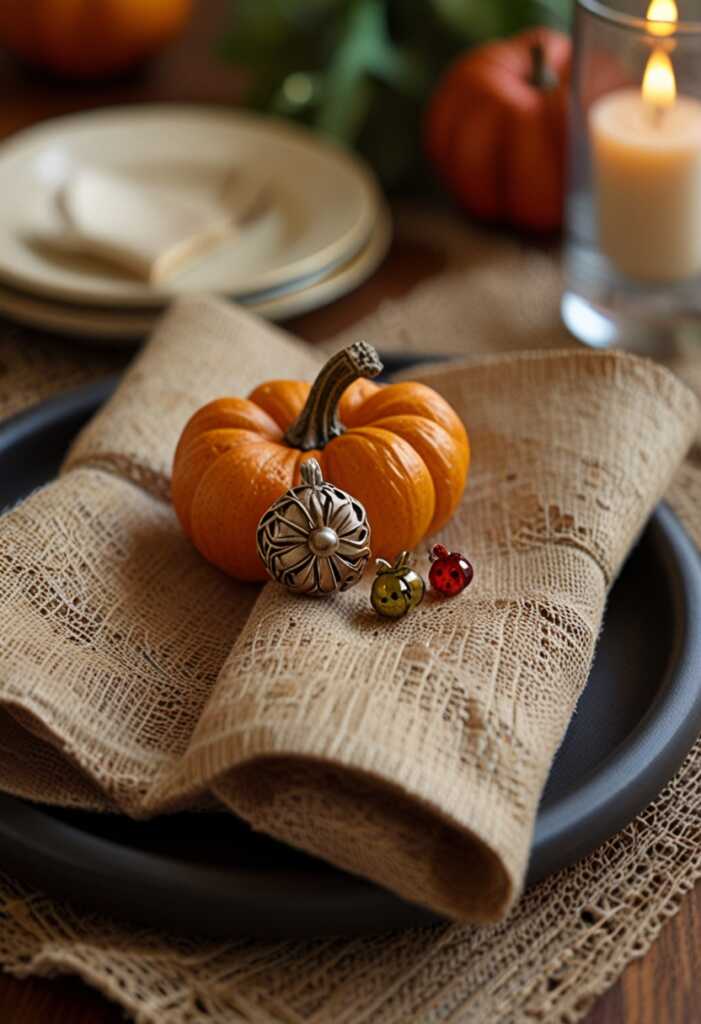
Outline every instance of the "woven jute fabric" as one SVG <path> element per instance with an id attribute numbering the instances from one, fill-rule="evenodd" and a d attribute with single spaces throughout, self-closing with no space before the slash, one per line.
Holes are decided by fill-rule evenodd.
<path id="1" fill-rule="evenodd" d="M 308 377 L 320 357 L 245 313 L 204 297 L 175 304 L 110 401 L 75 442 L 60 476 L 0 521 L 0 690 L 0 708 L 28 733 L 0 760 L 2 788 L 40 800 L 65 800 L 70 778 L 80 780 L 69 802 L 101 803 L 139 817 L 217 799 L 260 829 L 459 920 L 486 921 L 502 918 L 521 888 L 537 806 L 551 764 L 589 671 L 608 586 L 690 445 L 698 420 L 697 398 L 668 371 L 630 356 L 577 351 L 490 357 L 420 375 L 448 399 L 468 425 L 475 456 L 463 503 L 442 536 L 448 546 L 471 553 L 479 580 L 461 601 L 428 600 L 400 623 L 380 623 L 368 604 L 369 572 L 365 585 L 325 601 L 308 601 L 273 583 L 261 589 L 236 583 L 206 563 L 182 535 L 168 500 L 170 467 L 179 433 L 194 409 L 223 390 L 243 395 L 269 376 Z M 68 774 L 53 760 L 48 774 L 15 758 L 18 743 L 65 759 Z"/>
<path id="2" fill-rule="evenodd" d="M 356 591 L 318 608 L 266 587 L 261 594 L 226 582 L 187 551 L 162 496 L 168 461 L 170 420 L 157 407 L 185 415 L 213 364 L 219 394 L 231 352 L 212 353 L 196 339 L 217 337 L 225 311 L 192 305 L 163 327 L 112 405 L 75 447 L 62 478 L 6 517 L 0 527 L 0 549 L 11 556 L 12 599 L 31 613 L 34 632 L 23 644 L 24 667 L 62 679 L 62 701 L 43 700 L 40 682 L 30 691 L 14 673 L 0 745 L 3 785 L 34 797 L 141 813 L 214 797 L 261 827 L 396 887 L 396 873 L 408 871 L 402 892 L 458 915 L 496 913 L 519 886 L 538 792 L 586 674 L 607 587 L 652 505 L 662 494 L 695 429 L 695 409 L 688 392 L 663 370 L 633 359 L 574 353 L 479 359 L 458 373 L 423 372 L 465 414 L 475 446 L 475 463 L 465 503 L 445 537 L 473 555 L 480 574 L 456 611 L 428 605 L 389 635 L 363 615 L 365 596 Z M 17 974 L 75 970 L 145 1021 L 576 1020 L 630 958 L 642 952 L 699 869 L 699 750 L 650 810 L 586 861 L 525 895 L 505 922 L 495 926 L 451 926 L 368 940 L 215 946 L 140 933 L 77 914 L 4 880 L 1 889 L 0 960 Z M 416 310 L 438 290 L 445 320 L 422 345 L 445 351 L 447 295 L 470 291 L 470 267 L 462 267 L 379 312 L 357 332 L 389 347 L 393 331 L 377 337 L 377 321 L 392 322 L 410 346 L 422 324 Z M 273 332 L 232 365 L 231 391 L 263 354 L 283 349 L 300 374 L 318 360 Z M 694 449 L 667 492 L 699 541 Z M 433 796 L 423 789 L 430 767 L 447 775 L 455 770 L 473 792 L 471 807 L 439 778 Z M 41 561 L 20 539 L 30 532 L 54 556 L 51 586 L 34 578 Z M 178 625 L 160 647 L 150 618 L 161 607 L 179 607 Z M 336 744 L 309 735 L 341 712 Z M 466 857 L 484 874 L 480 893 L 463 884 Z M 206 617 L 182 597 L 195 589 L 213 602 Z M 91 726 L 76 727 L 75 709 L 89 705 L 101 713 Z M 169 365 L 162 355 L 189 322 L 188 336 Z M 384 669 L 371 693 L 362 685 L 363 675 L 380 660 Z M 390 710 L 402 724 L 377 733 L 373 721 Z M 510 248 L 501 288 L 526 255 Z M 403 774 L 399 755 L 410 740 L 418 763 Z M 127 696 L 125 682 L 149 691 L 139 706 Z M 200 640 L 195 651 L 181 625 L 189 615 Z M 128 643 L 123 643 L 128 603 L 137 600 Z M 133 588 L 130 567 L 145 562 L 149 570 Z M 276 355 L 265 376 L 283 375 L 283 355 Z M 327 636 L 318 663 L 308 638 Z M 310 769 L 309 757 L 326 758 L 326 772 Z M 464 349 L 486 347 L 466 332 Z M 420 869 L 430 856 L 435 872 L 427 880 Z M 356 849 L 339 841 L 359 831 Z M 113 656 L 95 670 L 106 648 Z"/>
<path id="3" fill-rule="evenodd" d="M 102 376 L 121 370 L 127 361 L 126 355 L 116 352 L 99 352 L 78 347 L 72 343 L 49 337 L 37 331 L 28 332 L 3 321 L 0 331 L 0 419 L 4 420 L 59 392 L 73 390 Z"/>

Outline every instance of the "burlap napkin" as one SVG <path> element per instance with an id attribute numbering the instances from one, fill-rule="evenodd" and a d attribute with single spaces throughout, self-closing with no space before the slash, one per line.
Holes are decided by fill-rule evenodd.
<path id="1" fill-rule="evenodd" d="M 179 430 L 194 407 L 223 392 L 244 393 L 267 376 L 312 376 L 319 356 L 241 311 L 196 298 L 174 308 L 130 370 L 116 396 L 77 440 L 61 477 L 3 518 L 0 527 L 0 782 L 5 789 L 36 799 L 145 814 L 220 801 L 258 827 L 456 918 L 487 921 L 504 915 L 521 886 L 537 803 L 551 762 L 588 673 L 608 586 L 688 447 L 698 420 L 696 399 L 670 372 L 630 356 L 571 352 L 488 358 L 419 375 L 446 396 L 467 421 L 475 462 L 464 502 L 442 539 L 468 553 L 478 569 L 475 584 L 455 602 L 426 601 L 410 618 L 388 627 L 370 614 L 365 586 L 324 602 L 293 597 L 274 584 L 260 590 L 233 582 L 202 561 L 181 535 L 167 501 L 169 467 Z"/>

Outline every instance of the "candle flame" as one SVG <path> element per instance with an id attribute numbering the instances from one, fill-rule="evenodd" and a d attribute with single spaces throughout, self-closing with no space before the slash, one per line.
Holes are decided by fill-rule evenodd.
<path id="1" fill-rule="evenodd" d="M 676 96 L 676 83 L 674 71 L 670 58 L 662 49 L 655 49 L 649 58 L 645 70 L 642 86 L 643 99 L 653 107 L 658 110 L 670 107 L 674 104 Z"/>
<path id="2" fill-rule="evenodd" d="M 674 33 L 678 16 L 678 12 L 675 0 L 651 0 L 647 11 L 646 18 L 648 23 L 647 28 L 650 34 L 661 37 L 668 36 Z"/>

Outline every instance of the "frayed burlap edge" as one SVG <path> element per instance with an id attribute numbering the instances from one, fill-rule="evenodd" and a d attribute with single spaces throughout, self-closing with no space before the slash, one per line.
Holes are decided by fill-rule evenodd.
<path id="1" fill-rule="evenodd" d="M 584 861 L 528 891 L 508 920 L 499 926 L 478 928 L 455 925 L 368 939 L 267 944 L 246 942 L 216 945 L 129 929 L 28 892 L 7 878 L 0 877 L 0 963 L 17 977 L 74 973 L 125 1008 L 139 1024 L 270 1024 L 319 1021 L 396 1024 L 430 1021 L 572 1024 L 581 1019 L 632 959 L 643 956 L 701 874 L 701 741 L 655 802 L 630 825 Z"/>
<path id="2" fill-rule="evenodd" d="M 121 1005 L 141 1024 L 189 1024 L 200 1020 L 215 1024 L 319 1021 L 387 1022 L 438 1021 L 571 1024 L 581 1019 L 632 959 L 643 956 L 701 874 L 701 744 L 699 740 L 674 779 L 639 817 L 585 860 L 527 892 L 506 922 L 488 927 L 450 926 L 358 941 L 329 940 L 303 944 L 236 943 L 217 945 L 173 938 L 153 932 L 136 932 L 30 892 L 0 875 L 0 964 L 17 977 L 74 973 Z M 0 415 L 7 415 L 50 394 L 89 380 L 112 368 L 118 360 L 73 358 L 69 349 L 40 341 L 29 350 L 16 334 L 0 342 Z M 668 491 L 667 499 L 701 547 L 701 471 L 693 451 Z M 431 218 L 432 235 L 463 263 L 465 230 L 451 220 Z M 538 255 L 539 310 L 558 283 Z M 490 259 L 481 261 L 479 273 L 482 282 L 497 276 L 502 257 L 490 242 Z M 522 249 L 514 244 L 503 258 L 510 271 L 528 260 Z M 404 220 L 409 236 L 426 228 L 426 214 Z M 481 240 L 471 237 L 471 247 L 482 253 Z"/>
<path id="3" fill-rule="evenodd" d="M 119 1004 L 140 1024 L 189 1024 L 200 1019 L 215 1024 L 276 1024 L 280 1021 L 342 1021 L 348 1017 L 359 1024 L 435 1020 L 518 1024 L 535 1021 L 568 1024 L 580 1020 L 632 959 L 643 956 L 701 874 L 701 740 L 674 779 L 646 811 L 584 861 L 527 892 L 506 922 L 490 927 L 449 926 L 360 941 L 329 940 L 300 944 L 231 943 L 217 945 L 130 929 L 95 915 L 86 914 L 26 889 L 0 875 L 0 964 L 17 977 L 75 974 Z M 671 505 L 701 547 L 698 510 L 701 499 L 701 474 L 692 452 L 667 494 Z"/>

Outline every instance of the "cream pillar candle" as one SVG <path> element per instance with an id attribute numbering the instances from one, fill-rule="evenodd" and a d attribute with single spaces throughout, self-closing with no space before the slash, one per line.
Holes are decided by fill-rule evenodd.
<path id="1" fill-rule="evenodd" d="M 653 281 L 669 281 L 687 278 L 701 272 L 701 103 L 691 97 L 679 96 L 667 108 L 653 106 L 638 89 L 623 89 L 602 97 L 591 108 L 589 119 L 594 164 L 595 192 L 600 248 L 617 268 L 630 277 Z"/>

